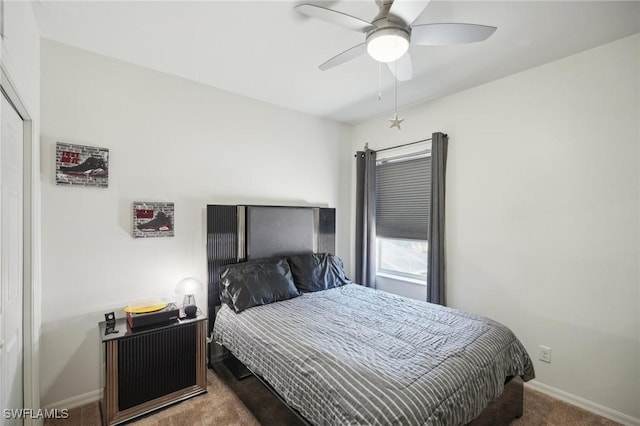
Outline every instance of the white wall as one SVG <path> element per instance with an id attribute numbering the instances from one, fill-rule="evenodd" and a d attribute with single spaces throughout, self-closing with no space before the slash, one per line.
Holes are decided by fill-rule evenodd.
<path id="1" fill-rule="evenodd" d="M 61 403 L 68 405 L 98 397 L 101 385 L 101 349 L 97 326 L 104 313 L 115 309 L 118 313 L 130 301 L 163 296 L 175 300 L 174 287 L 182 277 L 194 276 L 206 283 L 205 207 L 207 203 L 256 203 L 300 205 L 325 205 L 338 208 L 337 254 L 350 263 L 348 240 L 348 209 L 349 189 L 350 127 L 277 107 L 202 85 L 45 40 L 42 41 L 42 152 L 43 250 L 42 405 Z M 55 186 L 54 170 L 56 140 L 105 147 L 111 151 L 108 189 Z M 175 238 L 133 239 L 130 234 L 132 201 L 175 201 Z M 206 308 L 206 294 L 195 295 L 200 308 Z"/>
<path id="2" fill-rule="evenodd" d="M 639 202 L 640 36 L 636 35 L 435 101 L 399 112 L 405 119 L 402 131 L 387 128 L 390 114 L 359 124 L 354 130 L 353 149 L 361 149 L 365 142 L 375 149 L 429 137 L 432 132 L 441 131 L 449 134 L 449 155 L 447 175 L 447 298 L 450 306 L 489 316 L 511 327 L 535 359 L 537 382 L 605 407 L 622 420 L 640 422 L 640 349 Z M 552 347 L 552 364 L 537 361 L 540 344 Z"/>
<path id="3" fill-rule="evenodd" d="M 427 289 L 426 285 L 405 280 L 400 280 L 385 276 L 381 276 L 377 275 L 375 284 L 377 289 L 400 295 L 404 297 L 412 298 L 418 300 L 426 300 L 427 296 Z"/>
<path id="4" fill-rule="evenodd" d="M 32 110 L 31 114 L 37 115 L 39 109 L 40 83 L 39 67 L 40 61 L 39 55 L 40 39 L 31 2 L 9 1 L 4 4 L 5 22 L 5 37 L 2 41 L 2 61 L 4 65 L 11 73 L 12 82 L 21 92 L 22 102 L 29 105 Z"/>
<path id="5" fill-rule="evenodd" d="M 26 316 L 23 324 L 24 344 L 24 407 L 29 408 L 39 408 L 38 350 L 40 314 L 40 191 L 39 170 L 40 150 L 39 142 L 40 116 L 40 38 L 31 2 L 4 1 L 4 38 L 0 41 L 1 47 L 0 60 L 4 71 L 8 78 L 5 88 L 25 119 L 29 119 L 25 125 L 27 131 L 25 149 L 25 185 L 30 187 L 25 193 L 25 223 L 26 231 L 24 237 L 25 263 L 23 295 Z M 25 424 L 33 423 L 26 419 Z"/>

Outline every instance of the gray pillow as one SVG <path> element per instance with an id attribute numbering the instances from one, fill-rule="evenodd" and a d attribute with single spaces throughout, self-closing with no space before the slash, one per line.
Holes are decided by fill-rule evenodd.
<path id="1" fill-rule="evenodd" d="M 345 275 L 342 260 L 334 255 L 325 253 L 295 255 L 287 257 L 296 287 L 303 292 L 313 292 L 338 287 L 352 282 Z"/>
<path id="2" fill-rule="evenodd" d="M 221 301 L 225 303 L 237 313 L 249 308 L 267 304 L 278 301 L 290 299 L 301 294 L 295 286 L 288 262 L 285 258 L 269 258 L 228 265 L 222 267 L 220 275 Z"/>

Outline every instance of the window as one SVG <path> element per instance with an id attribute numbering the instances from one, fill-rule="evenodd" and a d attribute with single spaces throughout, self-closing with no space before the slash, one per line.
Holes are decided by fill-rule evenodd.
<path id="1" fill-rule="evenodd" d="M 376 165 L 376 223 L 377 245 L 377 273 L 401 278 L 410 278 L 426 283 L 430 196 L 431 156 L 423 154 L 383 160 Z"/>
<path id="2" fill-rule="evenodd" d="M 414 279 L 418 280 L 426 283 L 428 245 L 428 241 L 416 240 L 402 240 L 382 238 L 377 238 L 377 272 L 384 274 Z"/>

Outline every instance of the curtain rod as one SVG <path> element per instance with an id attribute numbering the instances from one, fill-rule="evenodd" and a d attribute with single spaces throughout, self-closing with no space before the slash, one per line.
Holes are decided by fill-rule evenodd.
<path id="1" fill-rule="evenodd" d="M 425 142 L 432 141 L 432 138 L 426 138 L 428 139 L 424 139 L 408 143 L 398 145 L 381 149 L 377 150 L 371 150 L 377 153 L 378 152 L 399 148 Z M 368 149 L 368 143 L 365 143 L 365 149 Z M 445 137 L 449 136 L 447 134 L 443 134 L 444 138 Z M 355 154 L 354 157 L 356 156 Z"/>
<path id="2" fill-rule="evenodd" d="M 392 149 L 394 149 L 411 145 L 425 142 L 430 141 L 433 139 L 431 138 L 427 138 L 429 139 L 425 139 L 413 142 L 403 144 L 386 148 L 381 149 L 377 150 L 374 150 L 374 152 L 380 152 Z"/>

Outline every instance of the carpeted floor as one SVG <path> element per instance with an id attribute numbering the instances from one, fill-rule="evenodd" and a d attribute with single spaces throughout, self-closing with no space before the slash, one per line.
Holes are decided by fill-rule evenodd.
<path id="1" fill-rule="evenodd" d="M 174 405 L 141 418 L 131 424 L 138 426 L 152 426 L 243 425 L 251 426 L 266 425 L 288 425 L 295 426 L 304 424 L 294 415 L 273 395 L 253 377 L 237 381 L 224 366 L 220 364 L 213 370 L 207 370 L 208 393 Z M 516 426 L 575 426 L 618 425 L 616 423 L 526 388 L 524 394 L 524 416 L 511 422 Z M 85 426 L 100 425 L 100 410 L 98 402 L 70 410 L 68 420 L 46 420 L 44 426 Z"/>

